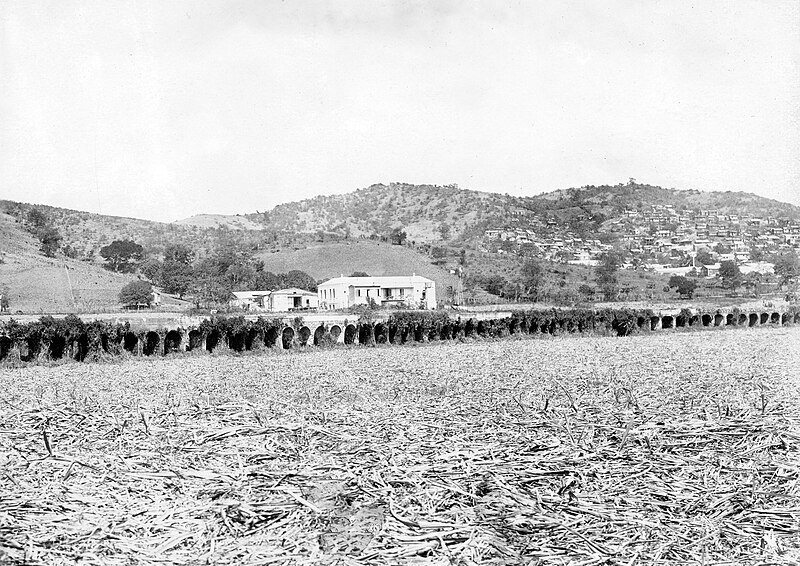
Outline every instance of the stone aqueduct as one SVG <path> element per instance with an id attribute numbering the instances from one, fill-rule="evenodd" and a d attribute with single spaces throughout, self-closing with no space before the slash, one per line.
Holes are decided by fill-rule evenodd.
<path id="1" fill-rule="evenodd" d="M 99 335 L 97 349 L 113 354 L 125 352 L 138 356 L 154 356 L 186 351 L 212 351 L 226 349 L 242 352 L 264 348 L 293 349 L 315 346 L 390 344 L 437 341 L 479 336 L 501 337 L 516 334 L 552 334 L 564 332 L 591 332 L 596 327 L 577 326 L 567 328 L 554 322 L 529 323 L 527 318 L 511 311 L 451 313 L 446 323 L 432 328 L 421 325 L 399 328 L 390 324 L 391 314 L 382 314 L 369 321 L 360 320 L 353 315 L 315 314 L 305 317 L 270 319 L 273 324 L 260 330 L 255 324 L 235 333 L 225 333 L 203 323 L 209 319 L 201 317 L 188 317 L 159 313 L 135 316 L 94 315 L 92 319 L 112 325 L 125 325 L 126 330 L 113 337 Z M 800 324 L 800 309 L 795 307 L 752 310 L 722 309 L 711 312 L 682 311 L 638 312 L 635 316 L 635 331 L 640 333 L 690 327 L 699 328 L 779 326 Z M 0 361 L 14 355 L 24 362 L 35 358 L 56 359 L 70 357 L 81 360 L 86 356 L 79 343 L 53 337 L 34 352 L 21 340 L 14 341 L 8 334 L 8 324 L 0 321 Z M 255 316 L 238 317 L 252 323 L 259 319 Z M 27 317 L 30 324 L 36 321 L 35 317 Z"/>

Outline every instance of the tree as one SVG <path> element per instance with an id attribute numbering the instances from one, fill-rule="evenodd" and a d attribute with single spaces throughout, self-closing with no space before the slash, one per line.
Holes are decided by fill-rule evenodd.
<path id="1" fill-rule="evenodd" d="M 462 267 L 467 265 L 467 260 L 466 251 L 465 249 L 461 249 L 459 257 L 459 263 Z"/>
<path id="2" fill-rule="evenodd" d="M 369 274 L 365 272 L 361 271 L 355 271 L 349 276 L 352 277 L 369 277 Z"/>
<path id="3" fill-rule="evenodd" d="M 600 262 L 595 269 L 597 283 L 604 296 L 605 300 L 610 301 L 616 300 L 619 292 L 618 276 L 617 272 L 622 262 L 619 254 L 612 252 L 605 252 L 600 257 Z"/>
<path id="4" fill-rule="evenodd" d="M 162 262 L 154 258 L 150 258 L 142 262 L 139 267 L 139 270 L 142 276 L 143 276 L 152 283 L 157 284 L 161 284 L 162 272 Z"/>
<path id="5" fill-rule="evenodd" d="M 738 266 L 732 261 L 725 261 L 721 263 L 718 276 L 722 282 L 722 286 L 733 291 L 742 284 L 742 275 Z"/>
<path id="6" fill-rule="evenodd" d="M 671 288 L 676 288 L 680 296 L 683 298 L 691 299 L 695 290 L 697 287 L 697 281 L 688 278 L 684 276 L 674 275 L 669 278 L 668 287 Z"/>
<path id="7" fill-rule="evenodd" d="M 111 271 L 125 273 L 134 271 L 136 267 L 136 263 L 143 258 L 143 247 L 131 240 L 126 239 L 124 240 L 116 240 L 100 249 L 100 255 L 106 259 L 105 267 Z"/>
<path id="8" fill-rule="evenodd" d="M 41 243 L 40 249 L 45 256 L 50 257 L 54 257 L 59 248 L 62 237 L 56 228 L 51 226 L 47 226 L 41 229 L 40 229 L 37 235 Z"/>
<path id="9" fill-rule="evenodd" d="M 178 243 L 176 244 L 171 244 L 166 247 L 164 254 L 164 262 L 171 261 L 189 265 L 194 261 L 196 252 L 184 244 Z"/>
<path id="10" fill-rule="evenodd" d="M 305 272 L 300 270 L 292 270 L 282 276 L 283 281 L 282 282 L 284 287 L 295 287 L 313 292 L 317 292 L 317 284 L 315 279 Z"/>
<path id="11" fill-rule="evenodd" d="M 443 222 L 439 227 L 439 232 L 442 240 L 448 240 L 450 236 L 451 232 L 451 228 L 449 224 L 445 222 Z"/>
<path id="12" fill-rule="evenodd" d="M 0 312 L 8 312 L 10 308 L 10 301 L 9 296 L 10 292 L 8 286 L 2 285 L 4 286 L 0 286 Z"/>
<path id="13" fill-rule="evenodd" d="M 713 265 L 714 261 L 709 251 L 705 248 L 701 248 L 697 253 L 695 259 L 696 264 L 707 265 Z"/>
<path id="14" fill-rule="evenodd" d="M 485 278 L 482 283 L 482 287 L 489 293 L 498 296 L 502 296 L 505 288 L 507 287 L 508 283 L 505 278 L 499 275 L 493 275 Z"/>
<path id="15" fill-rule="evenodd" d="M 166 293 L 177 294 L 180 299 L 183 299 L 184 295 L 188 293 L 195 277 L 195 273 L 191 266 L 177 261 L 170 260 L 165 261 L 161 269 L 160 279 L 160 283 Z"/>
<path id="16" fill-rule="evenodd" d="M 782 254 L 775 259 L 773 270 L 779 281 L 782 286 L 789 286 L 797 282 L 800 277 L 800 258 L 795 250 L 788 253 Z"/>
<path id="17" fill-rule="evenodd" d="M 728 254 L 732 252 L 732 249 L 724 243 L 720 242 L 721 243 L 717 243 L 713 250 L 718 254 Z"/>
<path id="18" fill-rule="evenodd" d="M 139 280 L 126 284 L 119 293 L 119 302 L 127 307 L 136 306 L 138 308 L 142 305 L 150 306 L 154 299 L 152 286 L 149 282 Z"/>
<path id="19" fill-rule="evenodd" d="M 540 289 L 542 288 L 544 280 L 544 271 L 539 262 L 532 260 L 528 260 L 523 264 L 522 271 L 523 294 L 531 298 L 535 301 L 539 299 Z"/>
<path id="20" fill-rule="evenodd" d="M 275 290 L 279 288 L 281 282 L 279 276 L 271 272 L 261 270 L 263 271 L 257 271 L 252 280 L 251 284 L 253 289 L 258 290 Z"/>
<path id="21" fill-rule="evenodd" d="M 390 242 L 394 245 L 402 245 L 406 242 L 407 236 L 406 232 L 400 228 L 394 228 L 390 234 L 389 239 L 390 237 Z"/>

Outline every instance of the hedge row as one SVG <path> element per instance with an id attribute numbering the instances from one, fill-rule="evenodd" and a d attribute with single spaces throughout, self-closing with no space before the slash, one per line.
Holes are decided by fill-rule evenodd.
<path id="1" fill-rule="evenodd" d="M 676 315 L 661 316 L 649 309 L 563 309 L 514 311 L 507 317 L 492 319 L 453 317 L 445 311 L 404 311 L 393 313 L 387 318 L 377 318 L 374 313 L 367 313 L 337 329 L 330 325 L 309 327 L 300 316 L 287 324 L 284 319 L 260 317 L 254 321 L 239 317 L 216 316 L 205 320 L 197 327 L 184 328 L 177 331 L 132 329 L 130 323 L 84 322 L 73 314 L 61 319 L 46 316 L 35 322 L 23 324 L 11 319 L 0 326 L 0 361 L 16 350 L 21 361 L 69 358 L 81 361 L 119 355 L 127 351 L 147 355 L 203 348 L 210 350 L 225 348 L 240 351 L 277 346 L 288 348 L 306 345 L 332 345 L 338 342 L 367 344 L 416 342 L 460 339 L 478 336 L 499 337 L 515 334 L 548 334 L 587 333 L 622 336 L 657 328 L 660 322 L 665 328 L 721 325 L 752 325 L 751 314 L 735 308 L 729 311 L 695 312 L 685 308 Z M 759 325 L 767 315 L 767 322 L 783 324 L 800 322 L 800 307 L 792 306 L 788 311 L 780 313 L 757 313 Z"/>

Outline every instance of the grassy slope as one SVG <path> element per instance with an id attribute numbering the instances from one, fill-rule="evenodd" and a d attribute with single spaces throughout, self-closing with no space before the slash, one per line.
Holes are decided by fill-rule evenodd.
<path id="1" fill-rule="evenodd" d="M 363 271 L 373 276 L 394 275 L 410 275 L 414 273 L 436 281 L 438 295 L 441 299 L 448 285 L 457 285 L 457 278 L 446 271 L 431 264 L 428 258 L 408 248 L 370 241 L 352 240 L 348 242 L 325 244 L 294 251 L 284 251 L 273 253 L 265 252 L 258 256 L 265 261 L 265 270 L 279 273 L 297 269 L 307 272 L 316 279 L 325 279 L 342 275 L 349 275 L 356 271 Z"/>
<path id="2" fill-rule="evenodd" d="M 85 312 L 118 308 L 117 297 L 120 290 L 133 277 L 111 273 L 95 265 L 68 259 L 43 257 L 38 249 L 38 242 L 8 215 L 0 213 L 0 250 L 4 263 L 0 264 L 0 285 L 7 285 L 10 290 L 11 312 L 22 311 L 28 313 L 51 312 L 72 312 L 76 310 Z M 75 298 L 74 304 L 70 288 L 70 281 Z"/>

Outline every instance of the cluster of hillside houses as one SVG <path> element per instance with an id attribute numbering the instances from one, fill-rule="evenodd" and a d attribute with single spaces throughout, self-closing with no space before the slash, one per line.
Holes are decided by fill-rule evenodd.
<path id="1" fill-rule="evenodd" d="M 410 276 L 358 277 L 337 277 L 320 284 L 316 293 L 298 288 L 291 288 L 272 291 L 247 291 L 235 292 L 231 305 L 253 312 L 288 312 L 314 310 L 340 310 L 360 305 L 387 306 L 414 308 L 435 309 L 437 305 L 435 282 L 415 274 Z"/>
<path id="2" fill-rule="evenodd" d="M 628 253 L 627 268 L 644 268 L 665 273 L 677 273 L 697 269 L 701 275 L 714 276 L 722 261 L 735 261 L 744 273 L 750 271 L 769 272 L 772 268 L 771 264 L 752 260 L 756 252 L 772 252 L 800 247 L 800 222 L 788 218 L 758 217 L 747 215 L 722 214 L 712 210 L 690 210 L 676 211 L 672 205 L 657 205 L 646 211 L 625 210 L 621 217 L 604 224 L 603 229 L 613 234 Z M 485 230 L 484 236 L 484 251 L 495 251 L 499 253 L 518 253 L 552 261 L 589 265 L 597 265 L 600 254 L 620 247 L 594 240 L 582 239 L 568 230 L 559 230 L 556 222 L 550 220 L 541 232 L 547 236 L 516 226 Z M 703 248 L 710 252 L 716 263 L 709 265 L 696 265 L 693 259 Z M 729 252 L 715 253 L 720 243 Z M 660 256 L 661 262 L 652 261 Z"/>

